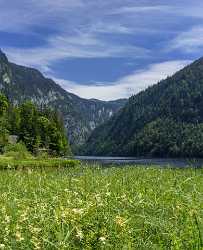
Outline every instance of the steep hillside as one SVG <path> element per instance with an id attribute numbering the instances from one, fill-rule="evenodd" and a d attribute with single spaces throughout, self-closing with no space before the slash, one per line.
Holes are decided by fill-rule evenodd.
<path id="1" fill-rule="evenodd" d="M 105 155 L 125 155 L 138 156 L 142 155 L 167 156 L 194 156 L 203 157 L 203 66 L 203 57 L 177 73 L 173 76 L 164 80 L 140 93 L 131 97 L 125 107 L 115 115 L 105 124 L 99 127 L 93 132 L 84 148 L 84 154 Z"/>
<path id="2" fill-rule="evenodd" d="M 69 140 L 73 147 L 83 144 L 86 139 L 94 128 L 107 120 L 125 104 L 127 100 L 120 100 L 112 102 L 107 102 L 96 100 L 87 100 L 67 92 L 52 80 L 44 77 L 38 70 L 17 65 L 9 62 L 5 54 L 4 55 L 0 49 L 0 91 L 4 93 L 13 103 L 20 103 L 26 100 L 31 100 L 38 105 L 46 105 L 54 108 L 61 112 L 64 120 L 68 135 Z"/>

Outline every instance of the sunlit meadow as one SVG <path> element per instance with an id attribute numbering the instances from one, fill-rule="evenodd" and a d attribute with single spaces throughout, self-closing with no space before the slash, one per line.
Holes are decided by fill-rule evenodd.
<path id="1" fill-rule="evenodd" d="M 1 220 L 0 229 L 0 249 L 202 249 L 203 245 L 203 169 L 188 169 L 182 170 L 134 167 L 116 168 L 103 168 L 85 166 L 64 169 L 50 168 L 46 170 L 41 169 L 35 170 L 2 170 L 0 176 L 0 216 Z"/>

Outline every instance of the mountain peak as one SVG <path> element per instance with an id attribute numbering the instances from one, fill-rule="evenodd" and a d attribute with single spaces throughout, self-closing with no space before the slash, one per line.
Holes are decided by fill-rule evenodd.
<path id="1" fill-rule="evenodd" d="M 6 61 L 4 60 L 8 61 L 8 60 L 5 54 L 1 49 L 0 47 L 0 60 L 2 60 Z"/>
<path id="2" fill-rule="evenodd" d="M 2 50 L 0 47 L 0 55 L 5 55 Z"/>

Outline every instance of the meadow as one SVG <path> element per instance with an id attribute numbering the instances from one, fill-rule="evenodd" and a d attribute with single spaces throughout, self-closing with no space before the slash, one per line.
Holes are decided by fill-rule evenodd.
<path id="1" fill-rule="evenodd" d="M 127 166 L 122 168 L 111 167 L 103 168 L 96 166 L 79 165 L 72 167 L 38 168 L 32 167 L 26 168 L 1 170 L 0 177 L 0 249 L 203 249 L 203 169 L 167 169 L 136 167 Z"/>

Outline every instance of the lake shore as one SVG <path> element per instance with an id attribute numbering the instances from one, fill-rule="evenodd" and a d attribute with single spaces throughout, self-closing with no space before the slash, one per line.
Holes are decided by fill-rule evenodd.
<path id="1" fill-rule="evenodd" d="M 128 165 L 135 165 L 151 166 L 168 167 L 183 168 L 192 167 L 196 167 L 198 168 L 203 166 L 203 159 L 199 159 L 169 158 L 155 158 L 135 157 L 108 157 L 88 156 L 76 156 L 73 158 L 82 161 L 80 162 L 85 162 L 91 164 L 99 164 L 104 166 L 113 165 L 121 166 Z"/>

